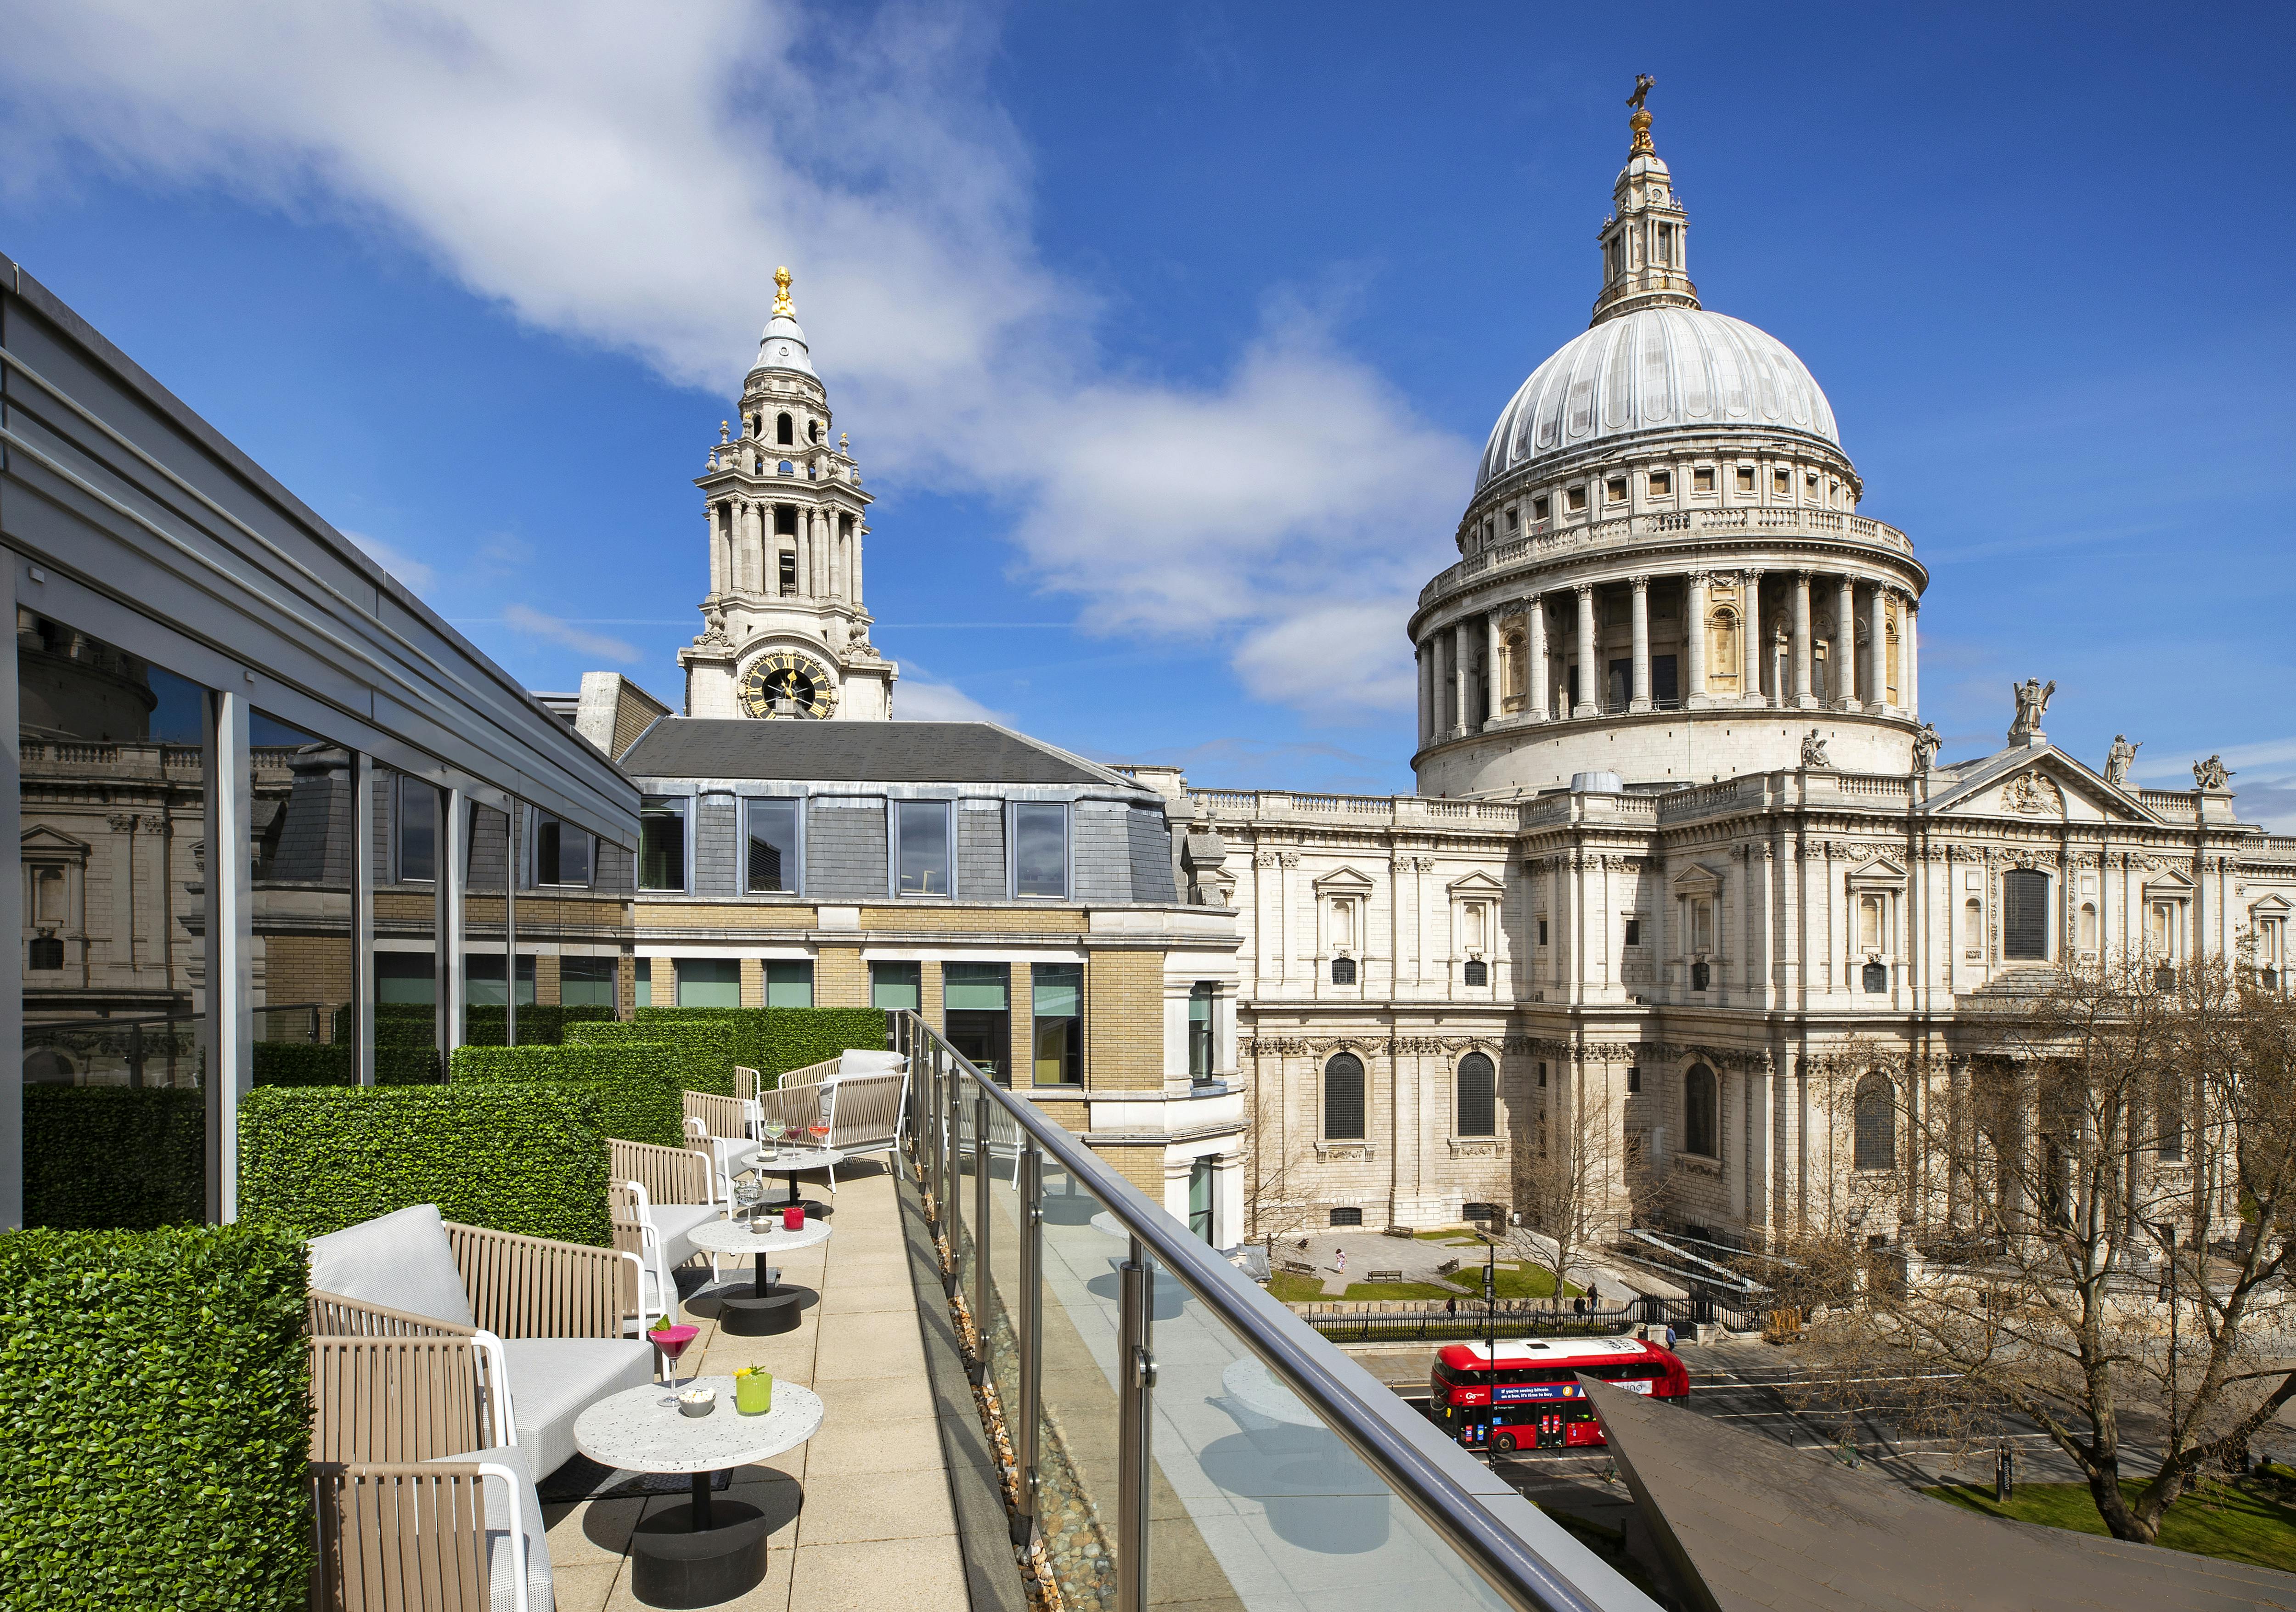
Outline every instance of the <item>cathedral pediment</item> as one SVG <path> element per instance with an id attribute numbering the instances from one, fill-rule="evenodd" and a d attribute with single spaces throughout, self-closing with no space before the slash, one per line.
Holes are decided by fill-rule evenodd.
<path id="1" fill-rule="evenodd" d="M 1478 870 L 1453 882 L 1446 887 L 1453 899 L 1497 897 L 1505 892 L 1503 883 L 1486 871 Z"/>
<path id="2" fill-rule="evenodd" d="M 1905 868 L 1887 857 L 1876 856 L 1849 870 L 1844 876 L 1852 886 L 1902 886 L 1906 879 Z"/>
<path id="3" fill-rule="evenodd" d="M 1932 798 L 1923 809 L 1929 815 L 2005 818 L 2033 821 L 2152 824 L 2164 821 L 2131 793 L 2112 784 L 2083 764 L 2050 745 L 2014 746 L 1973 765 L 1962 768 L 1949 789 Z"/>
<path id="4" fill-rule="evenodd" d="M 1373 881 L 1365 875 L 1351 867 L 1343 866 L 1313 881 L 1313 888 L 1320 895 L 1367 894 L 1374 887 Z"/>
<path id="5" fill-rule="evenodd" d="M 90 850 L 90 843 L 43 824 L 23 831 L 20 841 L 20 854 L 51 859 L 60 858 L 86 859 Z"/>
<path id="6" fill-rule="evenodd" d="M 1718 892 L 1721 883 L 1720 876 L 1703 866 L 1693 863 L 1670 880 L 1670 891 L 1677 897 L 1710 896 Z"/>

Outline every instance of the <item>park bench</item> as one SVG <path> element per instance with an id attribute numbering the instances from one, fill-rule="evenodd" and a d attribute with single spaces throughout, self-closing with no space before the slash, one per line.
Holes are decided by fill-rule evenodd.
<path id="1" fill-rule="evenodd" d="M 1365 1280 L 1372 1282 L 1400 1282 L 1404 1280 L 1404 1273 L 1398 1270 L 1373 1271 L 1366 1273 Z"/>

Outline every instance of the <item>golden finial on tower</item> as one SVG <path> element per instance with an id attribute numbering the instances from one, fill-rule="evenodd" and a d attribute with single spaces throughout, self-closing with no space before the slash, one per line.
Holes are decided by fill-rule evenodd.
<path id="1" fill-rule="evenodd" d="M 793 317 L 793 307 L 790 295 L 791 278 L 791 271 L 785 265 L 776 268 L 773 278 L 777 288 L 772 311 L 774 317 Z"/>
<path id="2" fill-rule="evenodd" d="M 1633 92 L 1627 103 L 1633 110 L 1629 123 L 1633 135 L 1630 155 L 1655 155 L 1650 137 L 1652 118 L 1645 104 L 1647 95 L 1655 86 L 1654 77 L 1638 73 Z"/>

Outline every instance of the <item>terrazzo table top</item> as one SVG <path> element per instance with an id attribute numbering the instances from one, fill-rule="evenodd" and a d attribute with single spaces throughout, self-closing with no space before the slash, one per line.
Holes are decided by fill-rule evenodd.
<path id="1" fill-rule="evenodd" d="M 792 1231 L 782 1229 L 778 1213 L 770 1213 L 754 1227 L 732 1220 L 705 1222 L 693 1228 L 686 1236 L 695 1246 L 716 1253 L 739 1254 L 786 1253 L 827 1241 L 833 1228 L 824 1221 L 808 1218 L 802 1230 Z"/>
<path id="2" fill-rule="evenodd" d="M 809 1388 L 779 1380 L 774 1383 L 771 1410 L 745 1417 L 735 1410 L 734 1377 L 714 1375 L 682 1382 L 679 1387 L 705 1386 L 717 1391 L 717 1406 L 708 1417 L 687 1418 L 676 1408 L 667 1383 L 625 1390 L 589 1406 L 578 1417 L 573 1434 L 579 1452 L 610 1468 L 636 1472 L 673 1474 L 711 1472 L 767 1460 L 808 1440 L 820 1428 L 824 1414 L 822 1400 Z"/>

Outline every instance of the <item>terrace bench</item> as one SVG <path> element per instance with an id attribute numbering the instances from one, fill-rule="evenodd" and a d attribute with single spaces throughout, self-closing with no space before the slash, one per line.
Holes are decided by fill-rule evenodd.
<path id="1" fill-rule="evenodd" d="M 1398 1270 L 1371 1271 L 1365 1274 L 1365 1280 L 1371 1282 L 1401 1282 L 1405 1279 L 1403 1271 Z"/>

